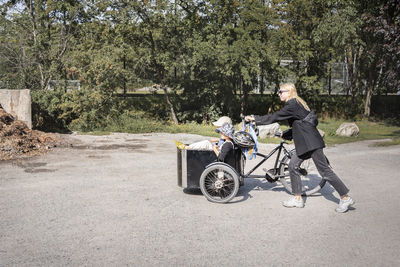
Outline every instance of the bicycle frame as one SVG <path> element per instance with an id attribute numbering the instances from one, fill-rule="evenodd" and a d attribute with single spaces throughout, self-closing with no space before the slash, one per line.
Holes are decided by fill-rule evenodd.
<path id="1" fill-rule="evenodd" d="M 247 173 L 243 175 L 243 178 L 265 178 L 265 175 L 251 175 L 251 174 L 274 154 L 277 152 L 278 154 L 275 161 L 274 168 L 274 174 L 272 174 L 276 177 L 280 177 L 281 176 L 276 176 L 277 173 L 276 173 L 279 162 L 279 158 L 283 149 L 284 154 L 289 156 L 290 154 L 284 145 L 284 144 L 288 144 L 283 140 L 282 140 L 279 145 L 272 150 L 268 155 L 260 154 L 262 153 L 258 153 L 255 155 L 262 157 L 263 159 L 254 167 Z"/>

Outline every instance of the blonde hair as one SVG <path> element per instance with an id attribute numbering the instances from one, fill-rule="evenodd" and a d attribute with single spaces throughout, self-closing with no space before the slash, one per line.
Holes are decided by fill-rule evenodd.
<path id="1" fill-rule="evenodd" d="M 284 83 L 286 84 L 282 84 L 280 87 L 281 90 L 288 90 L 289 95 L 288 99 L 290 99 L 295 98 L 297 102 L 301 104 L 307 111 L 310 111 L 310 109 L 306 103 L 302 98 L 298 96 L 296 88 L 294 84 L 292 83 Z"/>

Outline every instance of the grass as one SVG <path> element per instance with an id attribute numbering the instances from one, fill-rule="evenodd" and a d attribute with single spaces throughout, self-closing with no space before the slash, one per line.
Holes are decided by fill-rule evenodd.
<path id="1" fill-rule="evenodd" d="M 358 141 L 369 140 L 389 139 L 393 139 L 400 138 L 400 127 L 396 126 L 388 125 L 383 122 L 374 122 L 366 120 L 361 120 L 355 122 L 359 128 L 360 132 L 358 136 L 346 137 L 336 135 L 336 130 L 340 125 L 342 123 L 347 121 L 341 120 L 329 120 L 321 121 L 319 128 L 326 133 L 325 142 L 329 145 L 346 143 Z"/>
<path id="2" fill-rule="evenodd" d="M 379 142 L 373 145 L 374 146 L 382 147 L 395 145 L 399 145 L 400 143 L 400 138 L 395 138 L 397 139 L 394 139 L 390 141 L 383 142 Z"/>
<path id="3" fill-rule="evenodd" d="M 327 119 L 320 121 L 318 128 L 325 132 L 324 140 L 328 146 L 338 144 L 367 140 L 391 139 L 387 141 L 380 142 L 376 145 L 381 146 L 397 145 L 400 144 L 400 127 L 391 125 L 384 122 L 375 122 L 366 120 L 356 121 L 360 131 L 359 135 L 350 137 L 337 136 L 336 133 L 337 128 L 344 122 L 350 122 L 343 120 Z M 212 125 L 193 123 L 182 124 L 176 125 L 147 119 L 125 116 L 119 120 L 111 123 L 104 129 L 92 132 L 88 132 L 85 134 L 103 135 L 112 132 L 141 133 L 159 132 L 196 134 L 204 136 L 220 136 L 215 131 L 215 127 Z M 279 143 L 281 138 L 265 138 L 258 141 L 262 143 Z M 281 125 L 281 129 L 284 130 L 289 127 L 285 125 Z"/>
<path id="4" fill-rule="evenodd" d="M 324 141 L 328 146 L 366 140 L 392 139 L 389 141 L 383 141 L 376 144 L 378 146 L 384 146 L 395 145 L 400 144 L 400 127 L 386 124 L 385 122 L 374 122 L 366 120 L 357 121 L 355 122 L 359 128 L 360 132 L 358 136 L 347 137 L 341 136 L 336 136 L 336 131 L 342 123 L 348 122 L 350 121 L 331 119 L 321 120 L 317 128 L 325 132 Z M 277 143 L 281 142 L 279 138 L 266 138 L 258 140 L 263 143 Z M 288 126 L 282 125 L 281 126 L 282 131 L 288 129 Z"/>
<path id="5" fill-rule="evenodd" d="M 95 130 L 97 131 L 93 131 L 83 132 L 79 131 L 79 134 L 84 135 L 94 135 L 99 136 L 108 135 L 112 133 L 109 131 Z"/>

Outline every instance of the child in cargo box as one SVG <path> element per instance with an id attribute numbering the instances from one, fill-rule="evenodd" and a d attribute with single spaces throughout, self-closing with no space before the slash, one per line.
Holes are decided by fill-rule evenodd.
<path id="1" fill-rule="evenodd" d="M 215 153 L 218 159 L 218 161 L 224 162 L 228 164 L 233 167 L 235 166 L 234 147 L 233 140 L 232 142 L 234 132 L 235 130 L 232 124 L 228 123 L 224 123 L 220 128 L 216 129 L 216 133 L 220 133 L 222 139 L 226 140 L 222 143 L 221 147 L 216 144 L 213 145 L 213 150 Z"/>
<path id="2" fill-rule="evenodd" d="M 214 130 L 221 135 L 219 139 L 204 140 L 199 142 L 194 143 L 190 145 L 185 145 L 180 142 L 175 141 L 179 149 L 202 150 L 213 150 L 217 157 L 219 161 L 224 162 L 232 166 L 235 166 L 234 147 L 232 139 L 233 139 L 233 135 L 235 130 L 233 125 L 228 122 L 224 122 L 222 126 Z"/>
<path id="3" fill-rule="evenodd" d="M 193 143 L 189 145 L 186 145 L 181 142 L 177 141 L 175 141 L 176 144 L 178 148 L 182 149 L 203 150 L 213 150 L 213 144 L 218 144 L 218 148 L 219 147 L 225 142 L 225 140 L 221 138 L 217 138 L 213 137 L 208 140 L 205 140 Z M 224 123 L 227 123 L 232 124 L 232 120 L 230 118 L 226 116 L 221 116 L 217 121 L 213 122 L 213 125 L 219 128 L 220 126 L 221 128 Z"/>

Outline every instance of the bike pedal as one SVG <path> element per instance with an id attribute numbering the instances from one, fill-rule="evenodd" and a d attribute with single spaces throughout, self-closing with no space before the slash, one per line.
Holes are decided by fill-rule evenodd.
<path id="1" fill-rule="evenodd" d="M 275 176 L 269 172 L 270 171 L 265 169 L 265 168 L 263 169 L 265 172 L 265 178 L 268 182 L 273 183 L 277 181 L 278 179 L 273 177 Z"/>
<path id="2" fill-rule="evenodd" d="M 269 173 L 266 173 L 265 176 L 265 178 L 268 182 L 273 183 L 277 181 L 277 179 L 272 177 Z"/>
<path id="3" fill-rule="evenodd" d="M 263 168 L 263 171 L 270 174 L 274 176 L 273 172 L 274 173 L 275 173 L 278 171 L 272 168 L 273 169 L 269 169 Z"/>
<path id="4" fill-rule="evenodd" d="M 267 173 L 271 173 L 271 170 L 274 170 L 272 169 L 263 168 L 263 171 Z"/>

